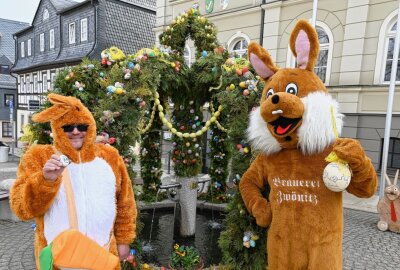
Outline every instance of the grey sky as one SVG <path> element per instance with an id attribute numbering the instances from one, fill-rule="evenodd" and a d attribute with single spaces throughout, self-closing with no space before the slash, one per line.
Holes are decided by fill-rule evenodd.
<path id="1" fill-rule="evenodd" d="M 0 0 L 0 18 L 8 19 L 16 21 L 20 21 L 25 22 L 31 24 L 40 0 Z M 73 0 L 76 2 L 81 2 L 85 0 Z"/>
<path id="2" fill-rule="evenodd" d="M 0 18 L 8 19 L 18 21 L 26 22 L 31 24 L 33 17 L 35 13 L 40 0 L 0 0 Z"/>

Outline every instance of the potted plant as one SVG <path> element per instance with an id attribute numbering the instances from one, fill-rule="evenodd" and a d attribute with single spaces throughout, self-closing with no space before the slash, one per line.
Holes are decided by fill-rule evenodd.
<path id="1" fill-rule="evenodd" d="M 199 253 L 197 249 L 191 246 L 179 246 L 179 244 L 175 244 L 174 249 L 171 254 L 169 258 L 170 259 L 169 266 L 172 270 L 202 270 L 203 268 L 203 263 L 200 257 Z"/>

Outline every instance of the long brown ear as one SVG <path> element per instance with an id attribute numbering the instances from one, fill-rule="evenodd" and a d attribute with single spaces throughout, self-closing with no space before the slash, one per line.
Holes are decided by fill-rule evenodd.
<path id="1" fill-rule="evenodd" d="M 52 93 L 48 95 L 48 98 L 51 103 L 55 105 L 68 106 L 79 108 L 81 107 L 81 102 L 77 98 L 70 96 L 65 96 Z"/>
<path id="2" fill-rule="evenodd" d="M 291 34 L 290 39 L 290 47 L 292 52 L 296 58 L 297 62 L 298 68 L 305 69 L 313 72 L 314 67 L 316 64 L 319 52 L 319 42 L 317 33 L 313 26 L 309 24 L 307 20 L 301 19 L 297 23 Z"/>
<path id="3" fill-rule="evenodd" d="M 61 117 L 69 111 L 71 107 L 69 105 L 68 107 L 57 105 L 53 105 L 53 106 L 41 112 L 37 113 L 33 115 L 32 119 L 34 122 L 43 123 L 52 121 Z"/>
<path id="4" fill-rule="evenodd" d="M 279 68 L 274 64 L 272 59 L 268 52 L 262 47 L 258 44 L 254 42 L 251 42 L 248 47 L 248 56 L 251 63 L 258 75 L 264 79 L 266 79 L 270 77 L 277 72 Z"/>
<path id="5" fill-rule="evenodd" d="M 36 114 L 32 117 L 32 120 L 36 122 L 42 122 L 40 123 L 52 121 L 58 119 L 74 108 L 74 107 L 78 109 L 81 105 L 81 104 L 77 98 L 64 96 L 52 93 L 48 95 L 48 99 L 53 105 L 53 106 L 43 111 Z"/>

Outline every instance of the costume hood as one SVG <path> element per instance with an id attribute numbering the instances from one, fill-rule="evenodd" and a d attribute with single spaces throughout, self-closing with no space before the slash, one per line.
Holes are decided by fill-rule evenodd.
<path id="1" fill-rule="evenodd" d="M 32 120 L 39 123 L 50 122 L 52 130 L 54 143 L 55 148 L 63 154 L 67 155 L 74 163 L 87 162 L 93 160 L 95 157 L 95 148 L 96 124 L 91 112 L 82 104 L 80 100 L 74 97 L 55 94 L 49 94 L 48 99 L 53 105 L 53 106 L 45 110 L 34 115 Z M 62 127 L 62 126 L 71 124 L 85 124 L 89 125 L 82 148 L 79 150 L 74 149 Z"/>

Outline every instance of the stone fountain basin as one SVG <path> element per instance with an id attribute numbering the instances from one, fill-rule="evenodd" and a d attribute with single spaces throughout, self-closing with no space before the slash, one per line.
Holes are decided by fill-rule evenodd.
<path id="1" fill-rule="evenodd" d="M 178 224 L 179 214 L 174 215 L 174 211 L 175 203 L 168 200 L 150 204 L 139 202 L 139 206 L 141 213 L 141 219 L 144 224 L 144 229 L 140 232 L 139 237 L 142 242 L 143 249 L 141 253 L 143 261 L 154 265 L 163 266 L 168 266 L 169 257 L 173 249 L 174 244 L 195 246 L 199 251 L 204 261 L 204 266 L 215 265 L 221 263 L 222 253 L 218 245 L 218 239 L 222 228 L 222 224 L 225 214 L 226 204 L 213 204 L 202 201 L 198 201 L 197 205 L 196 224 L 196 229 L 195 236 L 191 237 L 183 237 L 179 236 L 179 231 Z M 156 207 L 152 232 L 151 241 L 149 244 L 150 231 L 152 215 L 154 207 Z"/>

